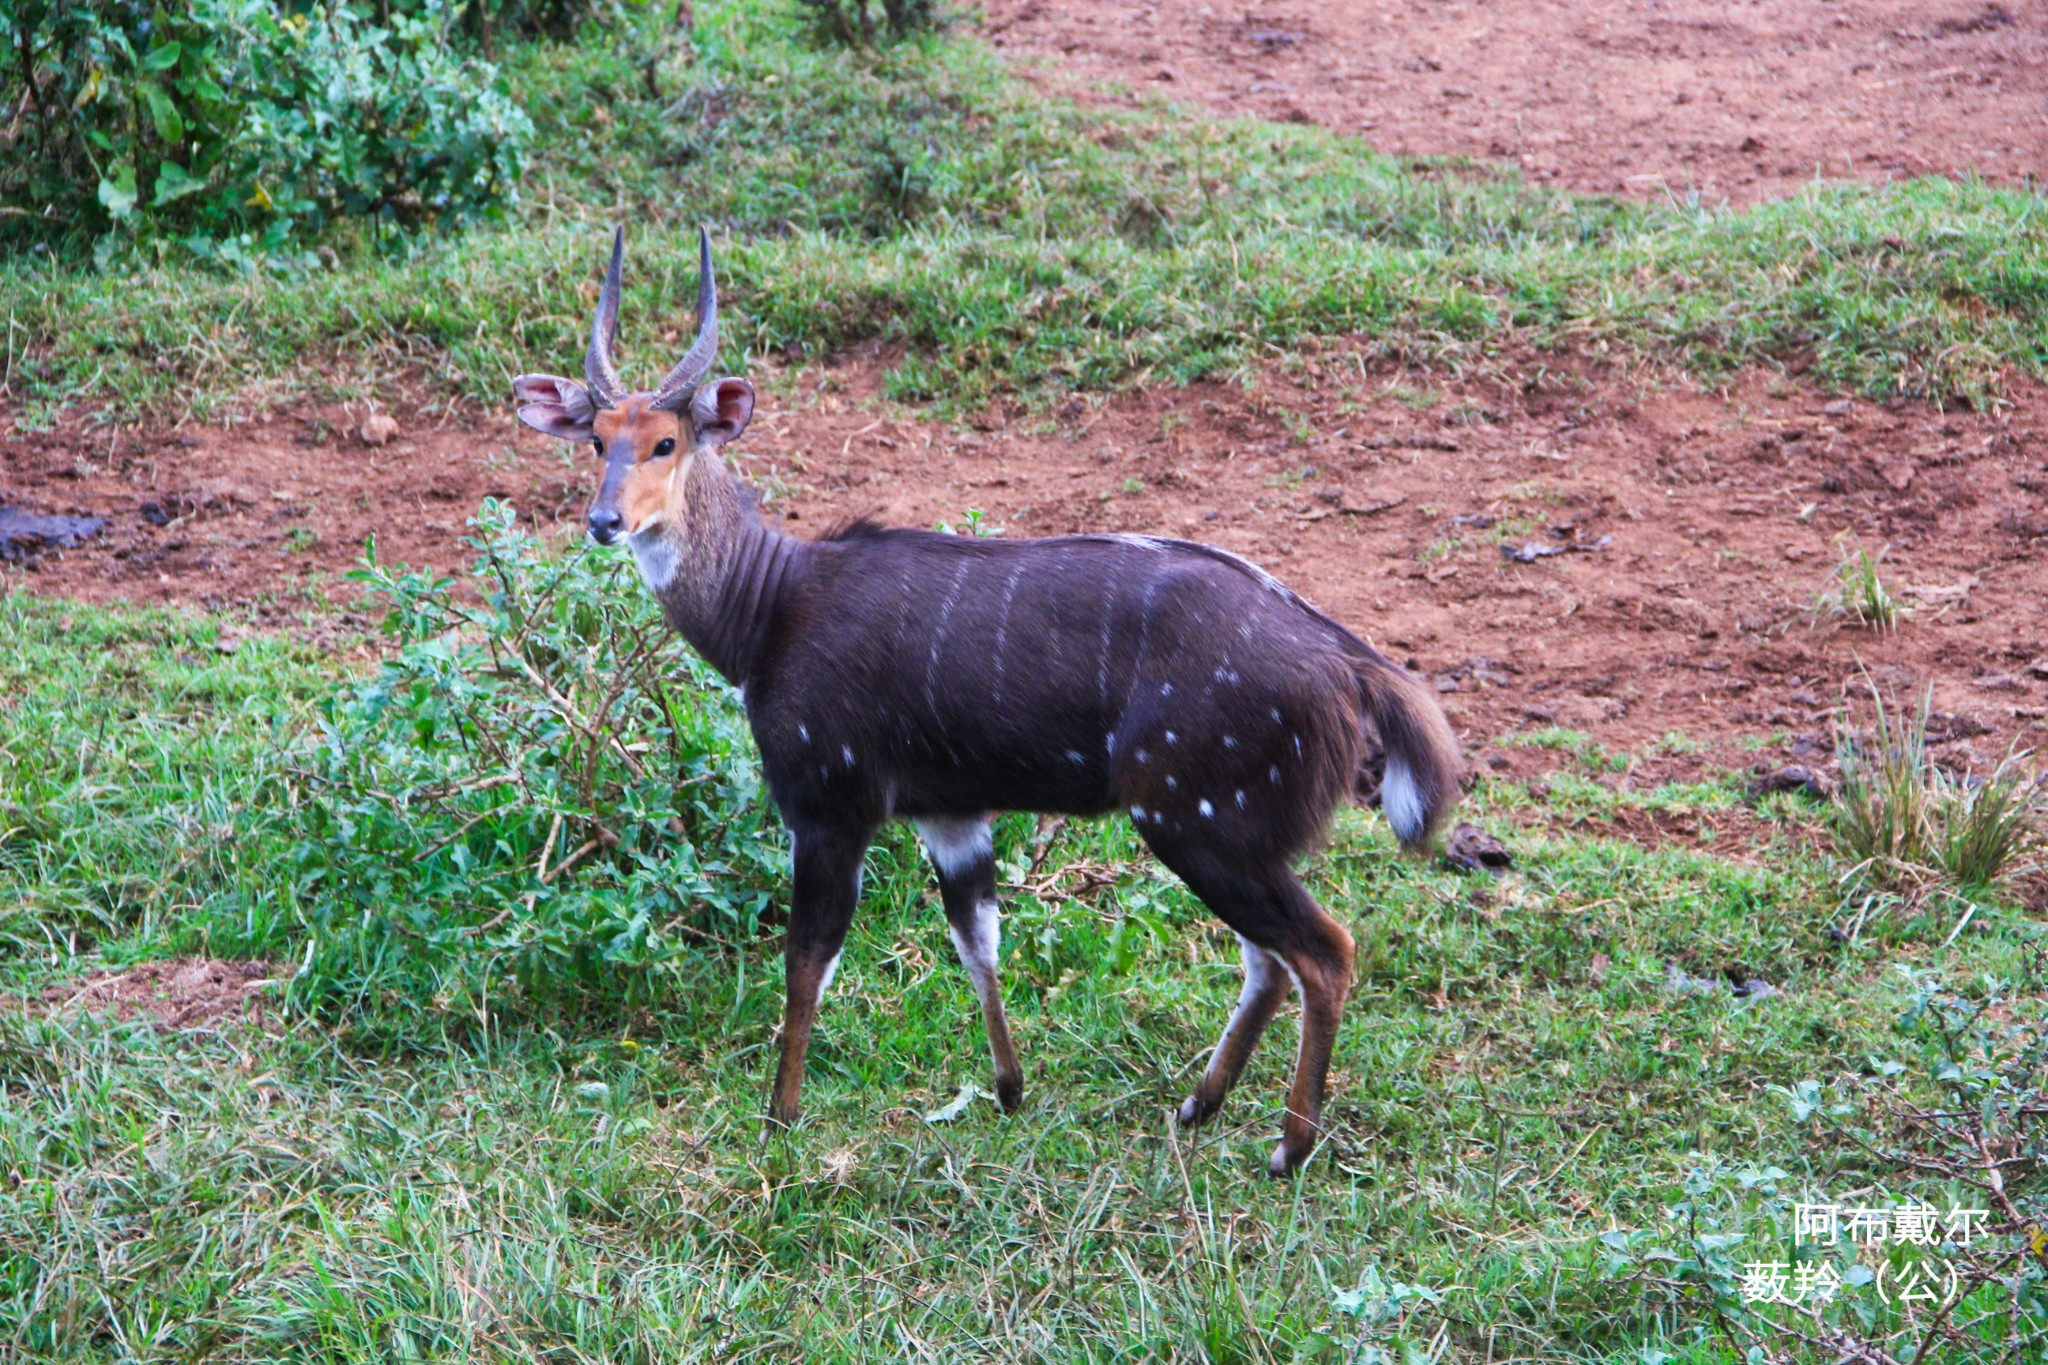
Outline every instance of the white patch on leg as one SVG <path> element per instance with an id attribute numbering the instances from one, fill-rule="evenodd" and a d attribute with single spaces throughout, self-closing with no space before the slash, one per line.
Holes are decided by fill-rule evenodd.
<path id="1" fill-rule="evenodd" d="M 983 861 L 992 857 L 992 839 L 988 817 L 932 817 L 918 819 L 913 822 L 934 863 L 943 874 L 949 877 L 962 875 Z"/>
<path id="2" fill-rule="evenodd" d="M 971 920 L 964 928 L 949 918 L 948 929 L 957 952 L 970 977 L 978 997 L 986 1003 L 991 996 L 999 996 L 998 964 L 1000 947 L 1000 912 L 993 900 L 979 902 L 974 909 Z"/>
<path id="3" fill-rule="evenodd" d="M 1285 968 L 1284 960 L 1254 944 L 1240 935 L 1239 940 L 1244 972 L 1244 983 L 1225 1030 L 1226 1036 L 1238 1026 L 1239 1021 L 1252 1007 L 1254 1001 L 1270 987 L 1276 962 Z"/>
<path id="4" fill-rule="evenodd" d="M 1411 843 L 1421 835 L 1426 825 L 1427 816 L 1422 797 L 1409 764 L 1400 755 L 1389 755 L 1381 790 L 1381 808 L 1390 825 L 1403 843 Z"/>
<path id="5" fill-rule="evenodd" d="M 828 962 L 821 977 L 817 993 L 817 997 L 820 1003 L 834 980 L 841 961 L 842 953 L 835 953 Z"/>
<path id="6" fill-rule="evenodd" d="M 1243 936 L 1238 935 L 1244 974 L 1241 990 L 1221 1037 L 1211 1055 L 1209 1069 L 1212 1073 L 1220 1063 L 1225 1042 L 1239 1029 L 1258 1001 L 1273 985 L 1277 967 L 1286 968 L 1284 959 L 1257 946 Z"/>

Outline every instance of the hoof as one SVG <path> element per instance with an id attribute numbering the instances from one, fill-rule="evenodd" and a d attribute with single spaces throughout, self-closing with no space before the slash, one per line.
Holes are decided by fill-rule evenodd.
<path id="1" fill-rule="evenodd" d="M 996 1100 L 1001 1110 L 1006 1113 L 1013 1113 L 1022 1107 L 1023 1099 L 1023 1089 L 1021 1077 L 998 1077 L 996 1081 Z"/>
<path id="2" fill-rule="evenodd" d="M 1179 1108 L 1176 1115 L 1179 1126 L 1183 1128 L 1193 1128 L 1205 1122 L 1220 1109 L 1220 1102 L 1207 1101 L 1198 1093 L 1190 1095 Z"/>
<path id="3" fill-rule="evenodd" d="M 1313 1153 L 1313 1144 L 1307 1145 L 1298 1151 L 1283 1139 L 1274 1149 L 1269 1161 L 1268 1174 L 1275 1178 L 1289 1178 L 1295 1175 Z"/>

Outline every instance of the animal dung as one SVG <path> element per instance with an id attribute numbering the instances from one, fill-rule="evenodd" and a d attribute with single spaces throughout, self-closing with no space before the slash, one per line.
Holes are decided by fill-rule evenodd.
<path id="1" fill-rule="evenodd" d="M 1466 871 L 1485 871 L 1497 876 L 1512 868 L 1512 856 L 1500 840 L 1470 822 L 1460 822 L 1451 831 L 1443 856 L 1444 863 L 1451 868 Z"/>

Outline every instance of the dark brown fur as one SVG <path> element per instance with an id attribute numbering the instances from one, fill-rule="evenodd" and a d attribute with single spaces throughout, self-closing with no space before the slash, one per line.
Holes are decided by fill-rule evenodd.
<path id="1" fill-rule="evenodd" d="M 1127 814 L 1156 855 L 1241 937 L 1247 986 L 1201 1081 L 1179 1111 L 1189 1125 L 1213 1114 L 1293 982 L 1303 995 L 1302 1039 L 1274 1172 L 1295 1170 L 1315 1147 L 1328 1062 L 1353 970 L 1352 938 L 1309 897 L 1289 868 L 1347 796 L 1374 788 L 1404 844 L 1424 845 L 1456 797 L 1460 758 L 1435 699 L 1403 670 L 1258 569 L 1212 546 L 1146 537 L 1078 536 L 1041 540 L 977 540 L 856 523 L 818 542 L 796 541 L 765 528 L 718 454 L 751 417 L 753 391 L 742 379 L 699 380 L 711 357 L 705 333 L 657 394 L 625 393 L 610 363 L 621 251 L 616 243 L 582 384 L 550 376 L 521 376 L 522 419 L 565 439 L 594 441 L 607 469 L 589 518 L 595 539 L 630 544 L 669 623 L 743 692 L 770 791 L 792 835 L 793 885 L 786 949 L 786 1011 L 770 1119 L 795 1121 L 809 1036 L 858 900 L 861 856 L 884 821 L 914 820 L 934 857 L 950 927 L 981 1001 L 1003 1105 L 1017 1106 L 1022 1085 L 996 978 L 995 879 L 986 819 L 993 810 Z M 701 310 L 712 315 L 707 244 Z"/>

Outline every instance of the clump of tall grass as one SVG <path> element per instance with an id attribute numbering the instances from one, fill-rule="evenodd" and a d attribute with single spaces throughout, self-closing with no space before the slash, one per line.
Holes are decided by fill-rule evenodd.
<path id="1" fill-rule="evenodd" d="M 1931 690 L 1923 694 L 1917 709 L 1903 716 L 1873 688 L 1874 718 L 1869 731 L 1843 731 L 1836 740 L 1841 780 L 1830 817 L 1837 848 L 1853 861 L 1849 875 L 1892 890 L 1921 888 L 1945 880 L 1966 888 L 1988 888 L 2027 869 L 2029 859 L 2042 852 L 2048 816 L 2048 787 L 2030 772 L 2026 752 L 2011 751 L 1988 776 L 1953 773 L 1934 762 L 1926 749 Z"/>
<path id="2" fill-rule="evenodd" d="M 1816 616 L 1845 621 L 1882 632 L 1895 629 L 1908 611 L 1880 573 L 1885 550 L 1874 553 L 1860 546 L 1846 546 L 1828 586 L 1816 597 Z"/>

